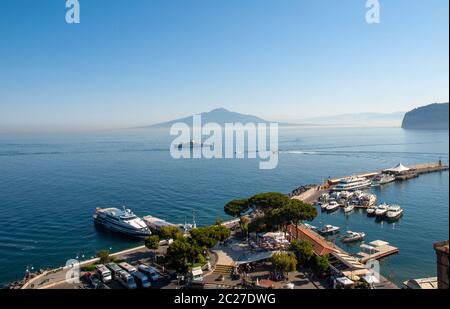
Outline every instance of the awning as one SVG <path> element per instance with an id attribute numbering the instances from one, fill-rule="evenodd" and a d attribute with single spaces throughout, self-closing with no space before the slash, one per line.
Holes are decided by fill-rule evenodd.
<path id="1" fill-rule="evenodd" d="M 382 246 L 389 245 L 389 243 L 385 241 L 380 240 L 376 240 L 371 242 L 368 244 L 374 247 L 378 247 Z"/>
<path id="2" fill-rule="evenodd" d="M 393 168 L 387 169 L 383 171 L 386 172 L 391 172 L 398 173 L 405 172 L 410 170 L 411 169 L 405 166 L 401 163 L 398 164 L 398 165 Z"/>

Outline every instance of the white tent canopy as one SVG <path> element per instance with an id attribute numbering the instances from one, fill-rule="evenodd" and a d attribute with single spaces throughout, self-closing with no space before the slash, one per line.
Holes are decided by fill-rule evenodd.
<path id="1" fill-rule="evenodd" d="M 398 165 L 393 168 L 388 169 L 384 170 L 384 172 L 388 172 L 399 173 L 403 172 L 410 171 L 410 168 L 409 168 L 405 166 L 401 163 L 398 164 Z"/>

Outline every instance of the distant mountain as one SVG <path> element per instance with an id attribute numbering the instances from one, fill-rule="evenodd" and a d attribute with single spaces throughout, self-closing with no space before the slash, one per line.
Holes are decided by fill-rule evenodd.
<path id="1" fill-rule="evenodd" d="M 297 120 L 302 122 L 316 125 L 333 126 L 361 126 L 365 127 L 370 126 L 400 126 L 405 112 L 397 112 L 393 113 L 354 113 L 342 114 L 338 115 L 308 118 Z"/>
<path id="2" fill-rule="evenodd" d="M 407 129 L 416 129 L 439 130 L 449 130 L 449 103 L 435 103 L 429 105 L 417 108 L 405 114 L 402 125 L 402 128 Z"/>
<path id="3" fill-rule="evenodd" d="M 226 109 L 222 108 L 218 108 L 208 112 L 200 113 L 202 122 L 203 125 L 210 122 L 219 123 L 222 127 L 226 123 L 244 123 L 242 124 L 251 123 L 269 123 L 271 122 L 255 116 L 248 115 L 230 111 Z M 188 124 L 190 126 L 192 126 L 192 115 L 187 117 L 147 126 L 149 128 L 158 128 L 169 127 L 176 123 L 180 122 Z"/>

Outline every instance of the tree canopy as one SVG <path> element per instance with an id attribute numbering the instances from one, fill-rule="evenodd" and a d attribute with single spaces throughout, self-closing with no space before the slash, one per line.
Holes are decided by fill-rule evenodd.
<path id="1" fill-rule="evenodd" d="M 179 228 L 175 226 L 165 226 L 161 228 L 159 233 L 162 239 L 173 239 L 173 240 L 184 237 L 183 236 L 183 234 Z"/>
<path id="2" fill-rule="evenodd" d="M 191 269 L 194 264 L 199 263 L 204 263 L 205 259 L 202 254 L 202 250 L 196 243 L 196 242 L 189 238 L 178 238 L 171 243 L 167 250 L 166 257 L 166 265 L 170 268 L 178 271 L 183 273 L 187 273 Z"/>
<path id="3" fill-rule="evenodd" d="M 145 239 L 144 243 L 146 247 L 147 248 L 151 250 L 156 250 L 160 247 L 159 246 L 160 239 L 158 235 L 151 235 Z"/>
<path id="4" fill-rule="evenodd" d="M 283 274 L 291 272 L 296 270 L 297 264 L 297 259 L 295 255 L 296 254 L 284 252 L 277 252 L 279 253 L 274 253 L 271 258 L 271 261 L 274 268 L 277 273 Z"/>
<path id="5" fill-rule="evenodd" d="M 299 265 L 304 265 L 304 266 L 309 264 L 314 255 L 313 247 L 311 243 L 306 241 L 303 241 L 295 240 L 291 243 L 290 250 L 296 255 L 297 259 Z"/>
<path id="6" fill-rule="evenodd" d="M 223 241 L 230 237 L 230 233 L 229 229 L 221 225 L 215 225 L 211 226 L 202 227 L 194 229 L 190 232 L 192 239 L 195 240 L 198 245 L 203 247 L 210 248 L 214 247 L 219 241 Z"/>
<path id="7" fill-rule="evenodd" d="M 231 201 L 224 206 L 224 211 L 226 214 L 231 216 L 237 218 L 241 216 L 247 211 L 249 210 L 249 203 L 247 199 L 237 199 Z"/>

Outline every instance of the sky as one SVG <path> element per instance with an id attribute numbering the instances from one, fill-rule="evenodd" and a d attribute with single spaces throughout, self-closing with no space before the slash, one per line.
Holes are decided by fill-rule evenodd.
<path id="1" fill-rule="evenodd" d="M 365 19 L 367 9 L 364 0 L 80 0 L 80 24 L 66 24 L 65 0 L 0 0 L 0 129 L 79 128 L 116 128 L 145 125 L 198 113 L 220 107 L 269 119 L 288 120 L 347 113 L 374 112 L 388 113 L 407 110 L 434 102 L 449 102 L 449 2 L 445 0 L 380 0 L 380 24 L 368 24 Z"/>

